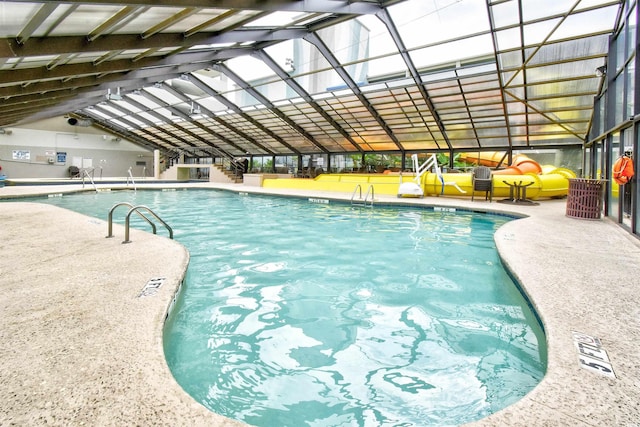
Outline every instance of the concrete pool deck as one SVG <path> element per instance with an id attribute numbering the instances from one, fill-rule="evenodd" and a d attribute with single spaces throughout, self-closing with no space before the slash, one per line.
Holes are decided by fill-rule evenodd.
<path id="1" fill-rule="evenodd" d="M 147 425 L 232 426 L 241 424 L 211 413 L 183 392 L 169 372 L 162 349 L 162 329 L 164 316 L 188 264 L 188 252 L 159 229 L 158 235 L 131 230 L 132 243 L 123 245 L 124 228 L 114 224 L 115 238 L 106 239 L 107 221 L 87 217 L 51 206 L 16 201 L 0 204 L 0 289 L 2 293 L 0 325 L 0 425 Z M 510 222 L 498 230 L 495 239 L 503 261 L 517 278 L 543 321 L 548 343 L 548 371 L 541 383 L 523 399 L 472 426 L 640 426 L 640 241 L 608 220 L 588 221 L 565 217 L 566 200 L 542 200 L 539 206 L 516 206 L 461 198 L 437 197 L 406 199 L 378 196 L 379 202 L 419 204 L 518 213 L 528 217 Z M 615 379 L 581 366 L 573 331 L 599 338 L 615 374 Z M 142 183 L 137 188 L 184 187 L 220 188 L 235 191 L 349 200 L 351 194 L 289 191 L 274 191 L 237 184 L 164 184 Z M 0 189 L 0 198 L 64 193 L 82 190 L 80 184 L 35 186 L 8 186 Z M 145 286 L 161 276 L 165 284 L 153 295 L 139 296 Z"/>

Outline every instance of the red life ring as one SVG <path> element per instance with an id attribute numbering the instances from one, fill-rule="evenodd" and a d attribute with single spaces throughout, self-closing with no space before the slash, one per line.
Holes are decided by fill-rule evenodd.
<path id="1" fill-rule="evenodd" d="M 618 185 L 623 185 L 629 182 L 634 175 L 634 168 L 633 161 L 630 157 L 622 156 L 615 163 L 613 169 L 613 178 Z"/>

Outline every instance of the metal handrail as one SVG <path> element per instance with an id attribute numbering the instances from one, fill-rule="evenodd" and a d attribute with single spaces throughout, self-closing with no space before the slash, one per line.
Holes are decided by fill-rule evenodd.
<path id="1" fill-rule="evenodd" d="M 88 177 L 92 184 L 96 192 L 98 192 L 97 186 L 93 180 L 92 176 L 88 173 L 86 169 L 83 169 L 82 172 L 83 172 L 82 177 L 82 186 L 84 189 L 85 183 L 85 175 Z"/>
<path id="2" fill-rule="evenodd" d="M 130 203 L 126 202 L 118 203 L 111 208 L 108 215 L 108 235 L 105 237 L 109 238 L 114 237 L 112 230 L 113 226 L 113 214 L 116 208 L 120 206 L 127 206 L 131 208 L 135 207 Z M 151 225 L 154 234 L 156 234 L 157 229 L 155 224 L 148 218 L 140 212 L 136 212 Z"/>
<path id="3" fill-rule="evenodd" d="M 370 193 L 371 195 L 371 200 L 370 205 L 373 206 L 374 198 L 375 198 L 374 191 L 374 186 L 372 185 L 370 185 L 365 196 L 364 201 L 364 203 L 365 207 L 369 196 Z"/>
<path id="4" fill-rule="evenodd" d="M 357 184 L 356 188 L 355 188 L 351 198 L 351 205 L 356 205 L 354 204 L 366 206 L 370 193 L 371 195 L 370 206 L 373 207 L 374 195 L 374 185 L 370 184 L 363 200 L 362 195 L 362 188 L 360 184 Z M 357 191 L 359 196 L 356 204 L 355 199 L 356 193 Z"/>
<path id="5" fill-rule="evenodd" d="M 359 191 L 358 200 L 362 199 L 362 187 L 359 183 L 353 190 L 353 194 L 351 196 L 351 203 L 353 206 L 353 200 L 356 196 L 356 191 Z"/>
<path id="6" fill-rule="evenodd" d="M 168 230 L 170 239 L 173 239 L 173 231 L 171 227 L 157 215 L 149 208 L 142 205 L 131 208 L 127 214 L 125 221 L 125 240 L 121 243 L 130 243 L 129 236 L 130 227 L 129 225 L 130 221 L 130 217 L 133 212 L 139 213 L 139 209 L 145 209 L 149 213 L 157 220 L 165 226 Z"/>
<path id="7" fill-rule="evenodd" d="M 137 191 L 135 182 L 133 178 L 132 172 L 132 168 L 130 167 L 128 170 L 128 175 L 126 183 L 126 184 L 128 188 L 129 183 L 129 179 L 130 180 L 134 188 L 134 191 Z"/>

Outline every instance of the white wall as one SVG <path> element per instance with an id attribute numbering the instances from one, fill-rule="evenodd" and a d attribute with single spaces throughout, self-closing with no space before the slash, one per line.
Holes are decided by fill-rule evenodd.
<path id="1" fill-rule="evenodd" d="M 4 134 L 0 134 L 0 166 L 7 179 L 34 178 L 68 178 L 68 168 L 72 165 L 94 169 L 95 177 L 123 177 L 127 176 L 127 171 L 131 166 L 133 175 L 139 177 L 144 176 L 153 177 L 154 156 L 153 152 L 137 145 L 92 127 L 69 126 L 64 116 L 18 127 L 7 127 Z M 140 163 L 146 162 L 146 170 Z"/>

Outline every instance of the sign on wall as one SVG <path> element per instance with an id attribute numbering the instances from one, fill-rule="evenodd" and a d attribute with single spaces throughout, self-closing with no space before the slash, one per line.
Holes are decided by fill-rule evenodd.
<path id="1" fill-rule="evenodd" d="M 30 151 L 26 150 L 13 150 L 12 153 L 12 159 L 15 160 L 19 160 L 26 161 L 30 160 Z"/>
<path id="2" fill-rule="evenodd" d="M 67 153 L 65 152 L 57 152 L 56 155 L 56 162 L 59 163 L 66 163 L 66 159 Z"/>

